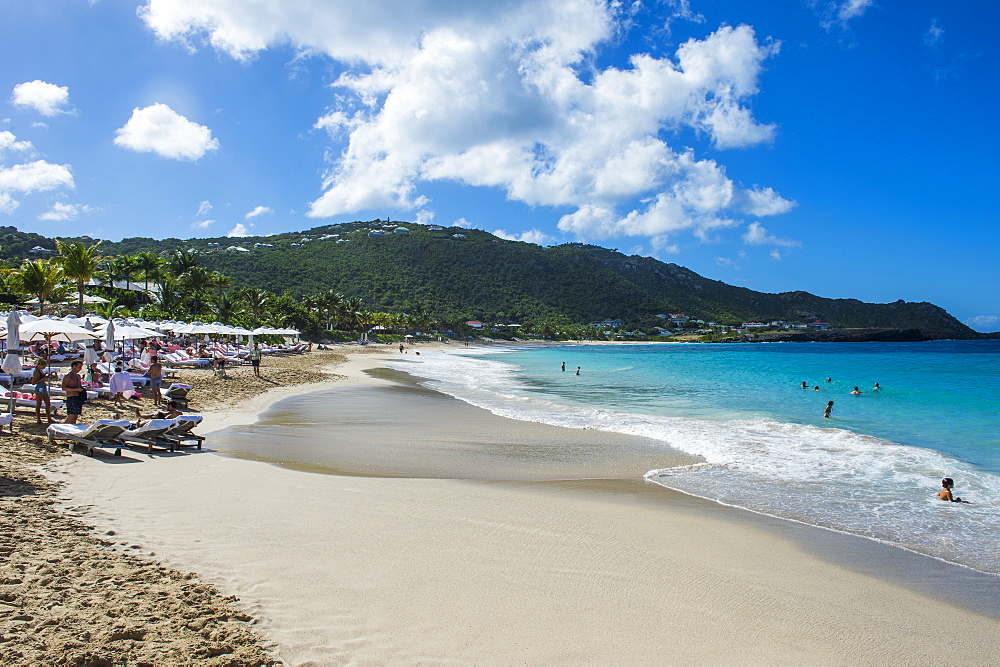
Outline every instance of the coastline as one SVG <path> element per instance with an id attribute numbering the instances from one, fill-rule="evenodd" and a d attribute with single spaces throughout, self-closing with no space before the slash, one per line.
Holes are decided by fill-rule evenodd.
<path id="1" fill-rule="evenodd" d="M 182 570 L 194 571 L 226 593 L 238 595 L 283 659 L 290 661 L 609 661 L 659 660 L 733 661 L 930 661 L 947 645 L 951 660 L 984 663 L 997 651 L 998 621 L 925 595 L 830 558 L 849 538 L 835 535 L 829 548 L 806 549 L 785 522 L 738 518 L 741 513 L 634 480 L 603 480 L 479 482 L 456 479 L 320 475 L 206 453 L 155 457 L 138 466 L 115 466 L 78 456 L 50 467 L 51 474 L 68 482 L 63 495 L 66 506 L 92 505 L 84 515 L 100 530 L 114 530 L 117 539 Z M 260 411 L 282 398 L 333 388 L 386 386 L 362 373 L 385 349 L 353 357 L 335 370 L 343 379 L 285 388 L 242 402 L 236 413 L 206 417 L 205 433 L 258 420 Z M 441 413 L 428 415 L 416 429 L 431 429 Z"/>

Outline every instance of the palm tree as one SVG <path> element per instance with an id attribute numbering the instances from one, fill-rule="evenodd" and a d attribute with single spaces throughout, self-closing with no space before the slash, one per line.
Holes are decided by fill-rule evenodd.
<path id="1" fill-rule="evenodd" d="M 89 247 L 78 241 L 66 242 L 57 239 L 56 243 L 60 255 L 58 261 L 62 267 L 65 277 L 76 282 L 78 294 L 78 316 L 82 316 L 84 312 L 83 300 L 85 285 L 93 279 L 104 259 L 98 253 L 100 241 Z"/>
<path id="2" fill-rule="evenodd" d="M 124 281 L 126 284 L 126 290 L 131 290 L 131 281 L 137 270 L 138 266 L 138 260 L 132 255 L 119 255 L 112 258 L 106 262 L 105 276 L 105 280 L 113 285 L 117 281 Z"/>
<path id="3" fill-rule="evenodd" d="M 151 280 L 155 282 L 160 279 L 165 262 L 159 255 L 151 251 L 144 251 L 138 253 L 134 256 L 136 260 L 136 267 L 143 275 L 145 283 L 144 288 L 147 293 L 149 292 L 149 284 Z"/>
<path id="4" fill-rule="evenodd" d="M 214 280 L 213 272 L 201 266 L 193 266 L 179 277 L 178 282 L 183 289 L 187 291 L 193 305 L 192 314 L 196 316 L 201 310 L 206 293 L 214 284 Z"/>
<path id="5" fill-rule="evenodd" d="M 166 262 L 168 270 L 175 279 L 180 279 L 180 277 L 194 268 L 199 266 L 200 262 L 197 255 L 187 250 L 182 249 L 175 252 L 167 258 Z"/>
<path id="6" fill-rule="evenodd" d="M 268 309 L 271 300 L 272 294 L 264 290 L 253 288 L 245 288 L 242 292 L 242 297 L 256 325 L 260 325 L 263 321 Z"/>
<path id="7" fill-rule="evenodd" d="M 10 277 L 13 286 L 18 292 L 35 296 L 39 302 L 39 311 L 43 316 L 45 303 L 58 301 L 69 294 L 69 288 L 65 281 L 64 269 L 56 262 L 49 260 L 30 260 L 26 259 L 15 273 Z"/>
<path id="8" fill-rule="evenodd" d="M 220 272 L 212 271 L 211 274 L 212 285 L 211 286 L 218 290 L 217 295 L 221 297 L 225 288 L 232 286 L 232 279 L 228 276 Z"/>
<path id="9" fill-rule="evenodd" d="M 231 292 L 221 293 L 215 298 L 212 309 L 214 315 L 217 320 L 225 324 L 229 323 L 244 312 L 245 308 L 243 301 L 238 296 Z"/>
<path id="10" fill-rule="evenodd" d="M 157 305 L 164 311 L 174 316 L 179 314 L 183 305 L 184 299 L 180 291 L 180 287 L 176 280 L 172 278 L 163 278 L 160 284 L 160 291 Z"/>

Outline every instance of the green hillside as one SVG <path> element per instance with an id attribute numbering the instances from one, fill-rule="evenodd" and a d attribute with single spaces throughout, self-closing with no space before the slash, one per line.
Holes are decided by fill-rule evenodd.
<path id="1" fill-rule="evenodd" d="M 194 250 L 205 267 L 232 277 L 232 287 L 252 287 L 300 298 L 331 289 L 347 297 L 360 297 L 366 309 L 389 312 L 409 312 L 416 308 L 445 321 L 472 319 L 490 322 L 518 322 L 530 319 L 583 323 L 619 318 L 631 327 L 651 327 L 664 323 L 658 314 L 683 313 L 694 319 L 733 324 L 748 321 L 829 322 L 833 327 L 917 329 L 934 337 L 976 338 L 977 334 L 934 304 L 902 302 L 870 304 L 851 299 L 827 299 L 804 292 L 763 293 L 705 278 L 685 268 L 646 257 L 628 256 L 602 247 L 576 244 L 547 247 L 500 239 L 484 231 L 376 221 L 321 226 L 305 231 L 265 237 L 155 240 L 148 238 L 130 238 L 117 243 L 103 242 L 101 252 L 106 255 Z M 32 245 L 55 246 L 50 240 L 0 227 L 0 257 L 16 263 Z"/>
<path id="2" fill-rule="evenodd" d="M 731 323 L 778 320 L 804 322 L 820 319 L 842 328 L 916 328 L 933 335 L 963 337 L 976 334 L 941 308 L 928 303 L 867 304 L 853 299 L 827 299 L 803 292 L 767 294 L 710 280 L 675 264 L 667 264 L 648 257 L 628 256 L 595 245 L 570 244 L 545 248 L 533 244 L 504 240 L 482 231 L 451 228 L 436 230 L 418 224 L 372 222 L 322 226 L 303 232 L 266 237 L 177 240 L 130 239 L 104 246 L 107 251 L 129 253 L 140 250 L 194 248 L 204 253 L 203 264 L 232 277 L 235 284 L 302 296 L 331 288 L 349 297 L 361 297 L 368 308 L 393 312 L 421 306 L 428 312 L 448 320 L 463 317 L 487 321 L 563 317 L 581 323 L 617 318 L 635 326 L 662 324 L 656 314 L 681 313 L 697 319 Z M 410 230 L 407 234 L 392 231 L 398 225 Z M 252 252 L 225 250 L 238 245 Z M 255 249 L 257 243 L 271 244 L 276 247 Z M 376 229 L 385 235 L 369 236 Z"/>

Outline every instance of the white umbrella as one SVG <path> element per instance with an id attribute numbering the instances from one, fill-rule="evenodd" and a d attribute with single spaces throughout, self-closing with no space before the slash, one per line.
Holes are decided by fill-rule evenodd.
<path id="1" fill-rule="evenodd" d="M 104 333 L 104 343 L 105 349 L 109 351 L 113 356 L 115 349 L 115 336 L 114 338 L 115 326 L 113 321 L 107 321 Z M 111 361 L 106 356 L 105 361 Z"/>
<path id="2" fill-rule="evenodd" d="M 181 334 L 191 334 L 195 335 L 200 334 L 206 334 L 219 333 L 214 325 L 208 325 L 200 323 L 192 323 L 174 329 L 174 333 Z"/>
<path id="3" fill-rule="evenodd" d="M 94 349 L 93 340 L 87 340 L 85 343 L 85 348 L 83 360 L 87 368 L 98 361 L 96 350 Z M 83 327 L 89 331 L 94 331 L 93 325 L 89 319 L 86 319 Z"/>
<path id="4" fill-rule="evenodd" d="M 22 340 L 35 341 L 39 340 L 67 342 L 82 341 L 99 338 L 97 334 L 80 326 L 57 319 L 41 319 L 28 323 L 20 328 L 20 336 Z"/>
<path id="5" fill-rule="evenodd" d="M 8 313 L 7 324 L 7 353 L 0 367 L 11 375 L 9 409 L 12 414 L 15 400 L 13 396 L 14 375 L 21 371 L 21 362 L 19 357 L 20 343 L 20 336 L 19 332 L 20 324 L 19 313 L 13 309 Z"/>
<path id="6" fill-rule="evenodd" d="M 123 324 L 111 329 L 113 338 L 120 341 L 147 338 L 160 338 L 165 336 L 162 333 L 139 326 L 127 324 Z M 114 327 L 109 322 L 109 328 Z"/>

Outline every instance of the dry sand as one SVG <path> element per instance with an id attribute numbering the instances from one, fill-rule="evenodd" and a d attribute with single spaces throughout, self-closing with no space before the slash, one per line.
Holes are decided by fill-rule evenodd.
<path id="1" fill-rule="evenodd" d="M 132 457 L 143 462 L 108 465 L 108 461 L 77 457 L 50 467 L 52 475 L 67 482 L 61 493 L 66 508 L 78 512 L 120 546 L 196 575 L 238 599 L 231 602 L 260 621 L 256 629 L 273 642 L 276 655 L 286 662 L 620 663 L 743 663 L 784 662 L 829 663 L 995 663 L 1000 647 L 1000 621 L 829 562 L 748 521 L 734 521 L 697 509 L 698 503 L 636 481 L 501 482 L 321 475 L 207 453 Z M 358 371 L 373 360 L 360 359 L 336 369 L 355 383 L 369 382 Z M 243 400 L 243 411 L 215 424 L 248 423 L 259 405 Z M 448 415 L 428 412 L 422 421 L 401 428 L 431 430 Z"/>
<path id="2" fill-rule="evenodd" d="M 47 444 L 43 426 L 35 423 L 34 410 L 21 407 L 17 410 L 13 433 L 0 433 L 0 664 L 70 664 L 74 665 L 155 664 L 261 665 L 275 662 L 264 641 L 254 630 L 252 620 L 235 601 L 189 573 L 165 567 L 146 557 L 136 557 L 134 549 L 116 549 L 111 535 L 94 533 L 81 518 L 54 507 L 57 486 L 38 472 L 37 466 L 63 457 L 71 467 L 86 459 L 69 455 L 66 448 Z M 316 369 L 343 361 L 343 355 L 333 352 L 266 359 L 266 379 L 252 378 L 249 367 L 230 369 L 231 379 L 216 379 L 207 371 L 186 371 L 181 378 L 197 385 L 191 407 L 219 407 L 278 386 L 321 381 L 332 376 Z M 88 402 L 82 421 L 115 417 L 118 411 L 106 400 Z M 131 402 L 146 412 L 153 411 L 150 399 Z"/>

